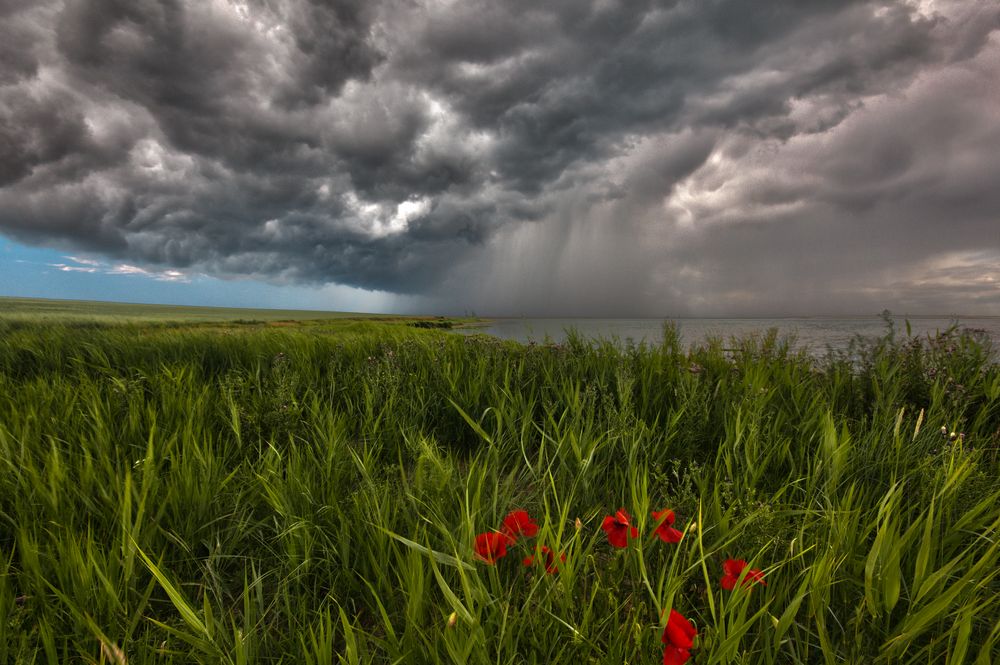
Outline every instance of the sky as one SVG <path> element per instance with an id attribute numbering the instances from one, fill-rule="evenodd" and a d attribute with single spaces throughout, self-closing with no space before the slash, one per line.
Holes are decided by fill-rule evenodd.
<path id="1" fill-rule="evenodd" d="M 878 313 L 1000 315 L 1000 3 L 989 0 L 754 0 L 3 0 L 0 4 L 0 295 L 360 311 L 604 317 L 755 316 Z"/>

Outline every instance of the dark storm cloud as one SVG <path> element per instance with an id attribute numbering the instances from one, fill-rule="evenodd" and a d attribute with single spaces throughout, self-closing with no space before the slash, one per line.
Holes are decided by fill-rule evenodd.
<path id="1" fill-rule="evenodd" d="M 137 263 L 289 283 L 333 283 L 427 295 L 431 304 L 519 311 L 566 307 L 566 313 L 663 313 L 668 310 L 783 306 L 795 284 L 819 298 L 863 290 L 865 280 L 955 294 L 970 280 L 941 281 L 935 253 L 949 256 L 958 276 L 986 260 L 969 248 L 996 245 L 997 208 L 990 177 L 1000 146 L 995 130 L 998 8 L 990 3 L 696 0 L 421 1 L 321 0 L 52 0 L 3 3 L 0 19 L 0 231 L 26 242 L 78 248 Z M 987 281 L 964 292 L 991 303 Z"/>

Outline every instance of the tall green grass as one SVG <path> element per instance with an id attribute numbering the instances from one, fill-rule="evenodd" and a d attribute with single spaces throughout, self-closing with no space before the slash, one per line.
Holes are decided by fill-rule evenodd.
<path id="1" fill-rule="evenodd" d="M 954 329 L 928 341 L 893 335 L 817 361 L 772 335 L 684 349 L 670 327 L 658 345 L 622 346 L 572 337 L 563 345 L 530 345 L 363 322 L 332 328 L 207 331 L 136 326 L 56 327 L 0 325 L 0 662 L 68 663 L 659 663 L 663 610 L 676 607 L 699 627 L 694 663 L 989 663 L 1000 657 L 1000 478 L 1000 371 L 983 341 Z M 513 508 L 527 508 L 542 528 L 492 567 L 473 557 L 474 534 L 492 529 Z M 623 551 L 609 548 L 599 524 L 621 506 L 636 518 L 643 536 Z M 719 587 L 723 560 L 732 556 L 764 570 L 767 585 L 727 592 Z M 675 546 L 655 539 L 650 512 L 673 507 L 686 536 Z M 520 564 L 536 542 L 568 555 L 555 576 Z"/>

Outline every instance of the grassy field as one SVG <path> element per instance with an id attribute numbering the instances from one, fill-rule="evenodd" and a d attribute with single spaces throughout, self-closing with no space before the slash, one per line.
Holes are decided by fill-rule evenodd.
<path id="1" fill-rule="evenodd" d="M 388 316 L 339 312 L 298 310 L 248 309 L 125 303 L 93 301 L 0 297 L 0 320 L 13 321 L 63 323 L 162 323 L 185 324 L 213 322 L 233 322 L 252 323 L 275 322 L 313 322 L 362 317 L 369 319 L 392 318 Z"/>
<path id="2" fill-rule="evenodd" d="M 0 321 L 0 663 L 329 663 L 612 664 L 667 663 L 661 637 L 670 607 L 689 619 L 697 630 L 689 663 L 990 663 L 1000 659 L 1000 373 L 982 342 L 956 331 L 923 341 L 890 336 L 820 362 L 795 353 L 772 336 L 683 349 L 669 327 L 659 345 L 623 347 L 571 338 L 566 344 L 528 346 L 413 327 L 405 321 L 346 321 L 307 326 L 54 325 L 25 318 Z M 496 558 L 475 549 L 515 510 L 524 509 L 538 525 Z M 623 508 L 639 533 L 615 548 L 601 526 Z M 766 584 L 745 575 L 729 591 L 721 584 L 727 559 L 745 559 Z M 680 542 L 663 542 L 651 512 L 673 509 Z M 523 564 L 542 545 L 553 553 L 548 575 L 543 553 Z"/>

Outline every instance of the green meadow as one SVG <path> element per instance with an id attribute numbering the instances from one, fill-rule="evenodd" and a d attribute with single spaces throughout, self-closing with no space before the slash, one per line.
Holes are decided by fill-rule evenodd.
<path id="1" fill-rule="evenodd" d="M 697 664 L 990 663 L 1000 659 L 1000 370 L 986 341 L 956 328 L 932 338 L 912 338 L 899 330 L 816 360 L 773 334 L 683 347 L 670 326 L 656 345 L 570 338 L 565 344 L 524 345 L 433 329 L 444 321 L 237 310 L 177 311 L 90 305 L 23 305 L 15 314 L 6 299 L 0 320 L 0 663 L 192 663 L 569 665 L 664 663 L 663 628 L 669 608 L 684 614 L 698 630 L 688 662 Z M 523 508 L 540 527 L 490 564 L 475 555 L 476 535 L 499 529 L 505 514 Z M 624 508 L 640 534 L 623 548 L 611 547 L 601 523 Z M 767 584 L 745 578 L 729 591 L 720 585 L 726 559 L 745 559 Z M 673 509 L 681 542 L 662 542 L 651 512 Z M 567 556 L 552 573 L 523 561 L 542 545 Z"/>
<path id="2" fill-rule="evenodd" d="M 358 314 L 322 311 L 230 308 L 123 303 L 100 301 L 64 300 L 0 297 L 0 320 L 11 322 L 37 322 L 90 324 L 101 323 L 193 324 L 211 322 L 245 324 L 272 322 L 282 322 L 313 323 L 338 319 L 363 317 L 367 319 L 392 318 L 382 315 Z"/>

